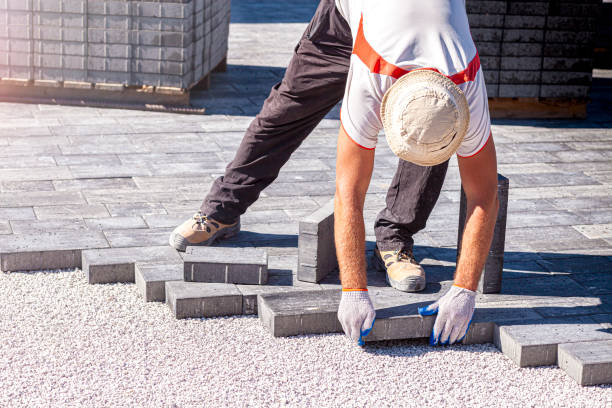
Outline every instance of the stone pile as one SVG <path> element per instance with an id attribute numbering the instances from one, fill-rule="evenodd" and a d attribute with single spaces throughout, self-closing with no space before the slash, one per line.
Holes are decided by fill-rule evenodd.
<path id="1" fill-rule="evenodd" d="M 491 104 L 493 116 L 499 113 L 498 107 L 507 109 L 509 115 L 513 111 L 507 103 L 509 98 L 532 98 L 532 102 L 546 98 L 550 100 L 531 113 L 525 106 L 518 117 L 543 116 L 553 116 L 555 106 L 563 108 L 556 113 L 560 116 L 580 116 L 585 116 L 586 100 L 591 85 L 597 17 L 602 5 L 600 0 L 563 1 L 541 0 L 527 2 L 517 1 L 502 1 L 468 0 L 466 4 L 472 35 L 478 49 L 487 85 L 488 98 L 504 98 L 507 105 L 501 105 L 499 100 L 494 99 Z M 573 100 L 574 108 L 558 103 L 564 100 Z"/>
<path id="2" fill-rule="evenodd" d="M 65 97 L 85 90 L 98 91 L 97 99 L 104 97 L 106 91 L 126 92 L 126 87 L 148 87 L 149 103 L 153 103 L 151 92 L 175 94 L 193 87 L 224 61 L 227 54 L 230 10 L 230 1 L 179 0 L 146 1 L 134 0 L 128 1 L 106 0 L 95 1 L 75 0 L 60 1 L 54 0 L 16 1 L 0 2 L 0 86 L 22 86 L 14 94 Z"/>

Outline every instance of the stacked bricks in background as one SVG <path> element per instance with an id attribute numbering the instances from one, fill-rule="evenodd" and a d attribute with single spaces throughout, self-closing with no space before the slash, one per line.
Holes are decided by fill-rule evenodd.
<path id="1" fill-rule="evenodd" d="M 597 31 L 595 39 L 594 68 L 607 69 L 612 69 L 612 24 L 609 23 L 612 21 L 612 0 L 603 0 L 602 11 L 598 16 Z"/>
<path id="2" fill-rule="evenodd" d="M 524 117 L 533 116 L 585 116 L 587 99 L 591 81 L 596 20 L 601 7 L 601 0 L 531 1 L 497 1 L 467 0 L 466 5 L 473 38 L 478 49 L 485 77 L 492 115 L 497 117 L 508 116 Z M 512 103 L 511 98 L 521 98 L 520 104 Z"/>
<path id="3" fill-rule="evenodd" d="M 492 241 L 488 256 L 485 265 L 479 284 L 478 289 L 479 293 L 499 293 L 501 289 L 505 240 L 509 187 L 509 180 L 498 173 L 498 192 L 499 208 Z M 465 226 L 467 210 L 467 202 L 465 193 L 462 186 L 461 191 L 457 251 L 457 263 L 459 261 L 463 232 Z"/>
<path id="4" fill-rule="evenodd" d="M 154 87 L 161 92 L 184 91 L 196 85 L 216 67 L 223 64 L 226 55 L 229 30 L 230 0 L 180 0 L 134 1 L 104 0 L 95 1 L 77 0 L 0 0 L 0 85 L 20 83 L 48 88 L 91 88 L 95 86 L 101 90 L 122 90 L 126 87 L 145 87 L 150 90 Z"/>

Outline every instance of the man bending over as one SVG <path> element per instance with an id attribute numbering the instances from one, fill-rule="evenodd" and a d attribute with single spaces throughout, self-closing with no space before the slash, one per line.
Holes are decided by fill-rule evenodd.
<path id="1" fill-rule="evenodd" d="M 446 161 L 452 154 L 457 153 L 462 184 L 467 198 L 467 218 L 453 286 L 439 301 L 418 311 L 423 315 L 438 314 L 431 337 L 431 344 L 453 344 L 465 336 L 474 311 L 475 293 L 491 242 L 498 206 L 496 156 L 491 132 L 485 85 L 477 51 L 471 37 L 464 2 L 460 0 L 387 0 L 378 2 L 366 0 L 336 0 L 336 7 L 349 23 L 353 40 L 353 47 L 342 109 L 337 152 L 335 210 L 335 238 L 343 290 L 338 316 L 346 334 L 360 345 L 373 326 L 375 312 L 367 291 L 363 206 L 373 167 L 377 135 L 383 127 L 391 149 L 402 159 L 425 166 L 432 166 Z"/>

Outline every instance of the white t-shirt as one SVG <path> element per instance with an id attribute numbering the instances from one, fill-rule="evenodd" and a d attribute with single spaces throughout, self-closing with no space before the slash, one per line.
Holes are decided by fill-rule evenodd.
<path id="1" fill-rule="evenodd" d="M 380 109 L 383 95 L 397 79 L 411 70 L 427 68 L 436 70 L 454 81 L 466 95 L 470 111 L 470 121 L 467 133 L 457 152 L 461 157 L 469 157 L 480 151 L 490 137 L 490 121 L 485 84 L 478 54 L 472 39 L 463 0 L 335 0 L 337 8 L 350 25 L 353 39 L 353 48 L 344 99 L 341 110 L 341 123 L 348 136 L 359 145 L 367 149 L 375 149 L 378 134 L 382 128 Z"/>

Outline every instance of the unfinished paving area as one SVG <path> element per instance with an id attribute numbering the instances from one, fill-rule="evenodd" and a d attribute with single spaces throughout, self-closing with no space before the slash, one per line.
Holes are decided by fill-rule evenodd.
<path id="1" fill-rule="evenodd" d="M 158 302 L 166 298 L 169 280 L 172 293 L 187 293 L 196 285 L 213 289 L 210 298 L 223 292 L 223 314 L 260 314 L 258 296 L 274 291 L 295 296 L 306 290 L 318 292 L 321 315 L 333 316 L 338 284 L 333 274 L 318 284 L 298 281 L 298 234 L 301 220 L 328 204 L 334 192 L 335 137 L 339 123 L 334 110 L 294 155 L 278 179 L 242 219 L 243 231 L 226 245 L 267 251 L 267 285 L 185 283 L 183 259 L 166 245 L 171 229 L 195 212 L 213 179 L 223 172 L 250 120 L 282 73 L 296 41 L 314 10 L 314 2 L 285 3 L 234 1 L 228 72 L 213 76 L 211 91 L 201 93 L 193 103 L 208 108 L 205 116 L 36 105 L 0 104 L 0 249 L 3 270 L 80 267 L 78 272 L 2 274 L 0 287 L 7 302 L 1 314 L 0 376 L 7 388 L 1 393 L 0 406 L 65 403 L 99 405 L 162 404 L 192 405 L 251 401 L 253 405 L 272 405 L 287 402 L 291 405 L 455 405 L 467 398 L 474 405 L 509 405 L 600 406 L 612 403 L 610 387 L 579 387 L 580 378 L 597 378 L 588 367 L 594 356 L 608 356 L 612 307 L 612 117 L 610 113 L 610 78 L 597 78 L 591 115 L 587 121 L 494 121 L 500 173 L 510 180 L 502 295 L 481 295 L 474 330 L 475 342 L 496 342 L 510 359 L 490 345 L 433 349 L 420 342 L 374 342 L 363 350 L 349 347 L 342 336 L 311 336 L 276 340 L 252 317 L 176 321 L 165 305 L 143 302 L 141 295 Z M 380 322 L 406 320 L 406 326 L 381 325 L 379 340 L 427 335 L 427 322 L 409 335 L 395 328 L 412 328 L 417 304 L 434 300 L 453 276 L 458 223 L 460 188 L 456 162 L 452 162 L 441 198 L 425 231 L 417 235 L 415 253 L 428 272 L 428 291 L 419 295 L 403 295 L 385 286 L 383 274 L 370 270 L 372 290 Z M 381 207 L 397 161 L 383 141 L 377 150 L 376 165 L 365 211 L 369 256 L 373 248 L 373 219 Z M 557 365 L 557 357 L 571 378 L 558 368 L 518 369 L 518 365 Z M 136 285 L 87 285 L 93 283 L 135 281 Z M 178 312 L 175 317 L 198 317 Z M 515 324 L 493 324 L 514 319 Z M 583 345 L 595 340 L 597 348 Z M 559 342 L 576 344 L 557 348 Z"/>

